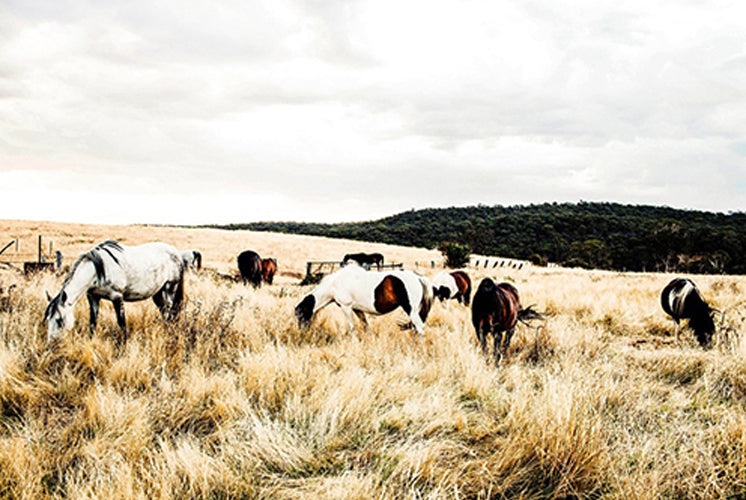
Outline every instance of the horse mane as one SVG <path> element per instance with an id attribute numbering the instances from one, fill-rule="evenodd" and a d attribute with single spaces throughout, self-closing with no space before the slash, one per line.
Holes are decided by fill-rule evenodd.
<path id="1" fill-rule="evenodd" d="M 119 264 L 119 260 L 113 251 L 122 252 L 123 248 L 121 244 L 114 240 L 106 240 L 88 251 L 80 255 L 74 263 L 63 284 L 63 289 L 71 280 L 75 272 L 82 262 L 87 261 L 91 262 L 94 266 L 97 278 L 100 282 L 106 278 L 104 264 L 101 252 L 104 251 L 113 259 L 115 263 Z"/>

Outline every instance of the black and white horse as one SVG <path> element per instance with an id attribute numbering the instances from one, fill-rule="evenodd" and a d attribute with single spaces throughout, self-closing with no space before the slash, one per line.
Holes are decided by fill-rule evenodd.
<path id="1" fill-rule="evenodd" d="M 354 329 L 354 314 L 358 317 L 367 329 L 367 320 L 365 314 L 382 315 L 401 307 L 409 317 L 411 325 L 419 336 L 424 336 L 424 324 L 433 301 L 432 286 L 428 279 L 409 270 L 400 270 L 388 272 L 370 272 L 353 263 L 323 278 L 316 288 L 295 307 L 295 314 L 301 327 L 308 326 L 314 316 L 318 311 L 331 303 L 336 303 L 346 315 L 349 332 Z"/>
<path id="2" fill-rule="evenodd" d="M 661 304 L 664 311 L 673 319 L 676 324 L 675 336 L 678 343 L 681 319 L 687 319 L 700 345 L 704 348 L 709 348 L 715 330 L 715 326 L 712 315 L 713 310 L 705 301 L 693 281 L 685 278 L 674 278 L 663 290 L 661 294 Z"/>
<path id="3" fill-rule="evenodd" d="M 87 297 L 90 308 L 90 331 L 92 336 L 96 326 L 101 298 L 110 300 L 114 306 L 118 322 L 126 342 L 128 335 L 123 302 L 139 301 L 152 297 L 165 319 L 172 319 L 179 313 L 183 299 L 184 262 L 181 253 L 170 245 L 160 242 L 147 243 L 139 246 L 126 246 L 112 240 L 107 240 L 79 256 L 65 280 L 58 294 L 53 297 L 47 294 L 49 302 L 45 312 L 45 319 L 48 324 L 48 341 L 53 341 L 74 324 L 74 307 L 83 296 Z"/>
<path id="4" fill-rule="evenodd" d="M 202 263 L 202 256 L 200 251 L 196 250 L 183 250 L 182 253 L 182 258 L 186 269 L 200 270 Z"/>
<path id="5" fill-rule="evenodd" d="M 496 284 L 489 278 L 484 278 L 480 283 L 474 295 L 472 305 L 472 322 L 483 353 L 486 355 L 487 351 L 486 341 L 489 334 L 493 334 L 494 346 L 494 357 L 495 367 L 499 365 L 500 359 L 507 353 L 515 327 L 518 321 L 524 322 L 534 319 L 543 319 L 542 315 L 530 307 L 523 309 L 521 306 L 518 291 L 511 283 L 504 283 Z M 503 342 L 503 332 L 506 334 Z"/>
<path id="6" fill-rule="evenodd" d="M 375 265 L 379 271 L 384 263 L 384 256 L 379 253 L 364 253 L 350 253 L 345 255 L 342 261 L 343 266 L 350 262 L 355 262 L 368 270 L 372 265 Z"/>

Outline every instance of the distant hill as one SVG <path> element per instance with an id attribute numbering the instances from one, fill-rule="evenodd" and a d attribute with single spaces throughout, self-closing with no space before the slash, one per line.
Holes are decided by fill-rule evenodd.
<path id="1" fill-rule="evenodd" d="M 431 248 L 448 241 L 469 245 L 474 253 L 532 260 L 537 263 L 552 262 L 583 267 L 619 270 L 746 274 L 746 213 L 741 212 L 728 214 L 676 209 L 665 207 L 582 202 L 576 204 L 556 203 L 522 206 L 479 206 L 413 210 L 373 221 L 332 224 L 285 222 L 263 222 L 214 226 L 226 229 L 243 229 L 314 235 Z"/>

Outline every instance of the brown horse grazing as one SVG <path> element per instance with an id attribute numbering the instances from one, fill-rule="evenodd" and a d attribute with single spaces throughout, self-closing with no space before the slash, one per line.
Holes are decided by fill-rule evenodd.
<path id="1" fill-rule="evenodd" d="M 248 281 L 255 289 L 261 285 L 262 275 L 262 263 L 261 259 L 257 253 L 251 250 L 247 250 L 238 255 L 237 259 L 237 263 L 244 286 Z"/>
<path id="2" fill-rule="evenodd" d="M 372 265 L 376 265 L 377 269 L 381 271 L 381 267 L 384 263 L 384 256 L 379 253 L 373 253 L 369 254 L 365 253 L 351 253 L 345 255 L 342 261 L 343 265 L 350 261 L 354 261 L 366 269 L 369 269 Z"/>
<path id="3" fill-rule="evenodd" d="M 272 258 L 265 258 L 261 260 L 262 266 L 262 274 L 264 281 L 271 285 L 273 281 L 274 276 L 277 270 L 277 263 L 276 259 Z"/>
<path id="4" fill-rule="evenodd" d="M 680 319 L 687 319 L 700 345 L 704 348 L 709 348 L 715 329 L 712 313 L 713 309 L 705 302 L 693 281 L 683 278 L 675 278 L 663 290 L 661 296 L 661 304 L 664 311 L 671 316 L 676 324 L 676 341 L 679 342 Z"/>
<path id="5" fill-rule="evenodd" d="M 472 320 L 483 354 L 487 354 L 486 340 L 488 334 L 492 333 L 494 340 L 494 349 L 495 367 L 499 365 L 501 357 L 507 353 L 517 320 L 524 322 L 531 319 L 541 319 L 541 315 L 530 307 L 526 309 L 521 308 L 518 292 L 514 286 L 508 283 L 501 283 L 497 286 L 490 278 L 484 278 L 474 295 L 472 306 Z M 503 332 L 505 332 L 505 341 L 501 341 Z"/>

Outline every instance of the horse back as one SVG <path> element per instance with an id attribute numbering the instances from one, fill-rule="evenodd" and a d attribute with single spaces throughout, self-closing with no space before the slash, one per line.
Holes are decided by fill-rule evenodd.
<path id="1" fill-rule="evenodd" d="M 472 322 L 478 333 L 485 325 L 490 325 L 500 330 L 509 330 L 515 326 L 520 309 L 520 304 L 517 289 L 509 283 L 503 283 L 496 285 L 486 277 L 480 284 L 474 296 L 472 304 Z"/>
<path id="2" fill-rule="evenodd" d="M 122 246 L 121 253 L 115 254 L 116 260 L 107 261 L 105 283 L 94 288 L 105 297 L 113 291 L 123 294 L 124 300 L 131 301 L 143 300 L 158 292 L 168 282 L 176 282 L 181 280 L 183 276 L 184 266 L 181 254 L 177 249 L 170 245 L 162 242 L 152 242 L 137 246 Z"/>
<path id="3" fill-rule="evenodd" d="M 702 300 L 698 290 L 692 281 L 684 278 L 675 278 L 664 288 L 661 294 L 661 304 L 664 312 L 677 320 L 686 316 L 687 303 L 697 301 L 697 299 Z"/>

